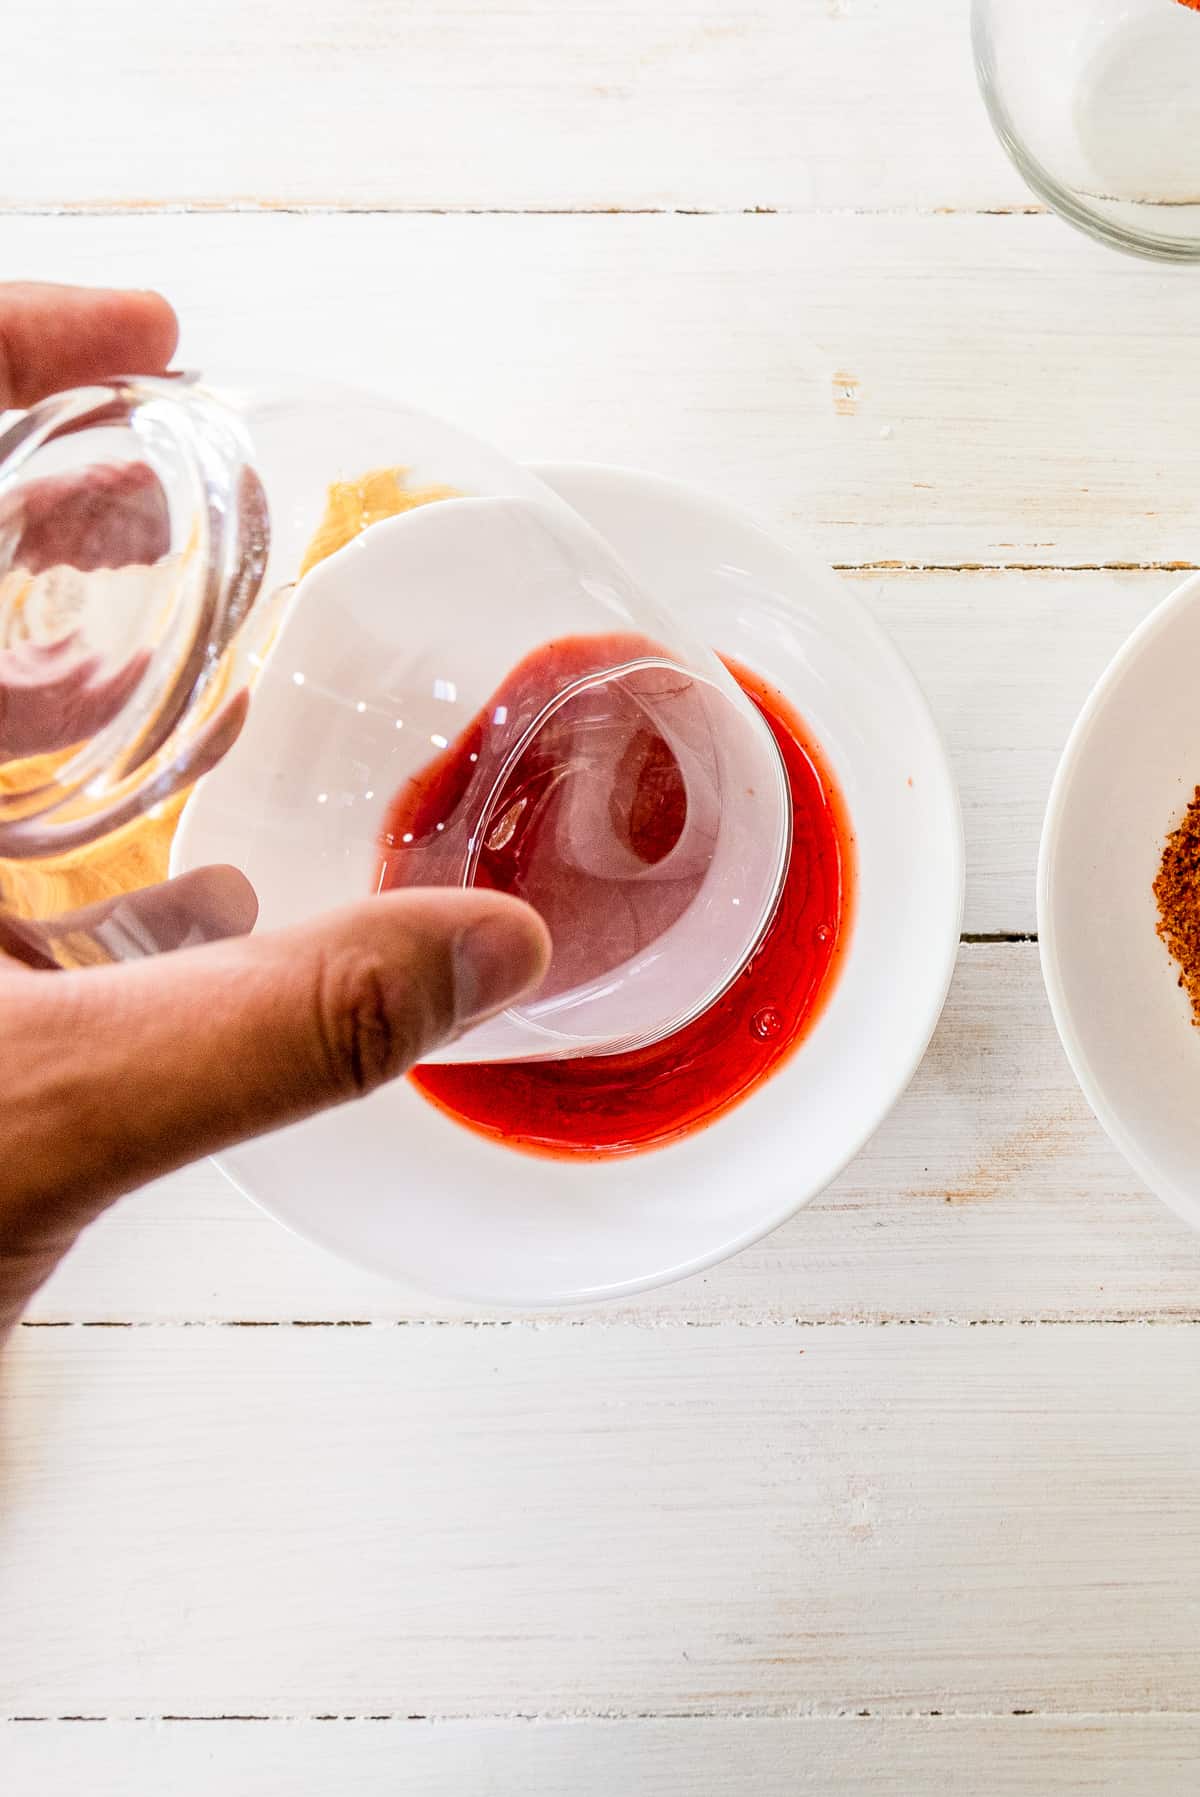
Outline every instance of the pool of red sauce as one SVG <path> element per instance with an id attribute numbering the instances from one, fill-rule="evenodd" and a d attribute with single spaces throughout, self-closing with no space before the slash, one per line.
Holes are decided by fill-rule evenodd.
<path id="1" fill-rule="evenodd" d="M 442 1113 L 490 1140 L 530 1154 L 564 1160 L 596 1160 L 657 1149 L 703 1128 L 735 1106 L 782 1065 L 809 1033 L 830 995 L 851 933 L 854 891 L 854 838 L 843 800 L 818 748 L 784 695 L 751 671 L 728 659 L 729 669 L 766 720 L 780 749 L 792 795 L 793 825 L 790 864 L 776 913 L 752 960 L 720 999 L 683 1029 L 649 1047 L 618 1055 L 550 1062 L 422 1066 L 410 1076 L 416 1089 Z M 388 826 L 397 833 L 405 820 L 394 808 Z M 423 782 L 422 802 L 433 797 Z"/>

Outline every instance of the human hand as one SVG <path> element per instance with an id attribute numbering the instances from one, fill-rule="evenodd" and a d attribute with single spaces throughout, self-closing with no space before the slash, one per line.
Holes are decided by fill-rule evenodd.
<path id="1" fill-rule="evenodd" d="M 120 1194 L 189 1161 L 365 1093 L 396 1077 L 436 1047 L 534 987 L 545 974 L 550 951 L 546 928 L 530 909 L 497 893 L 421 890 L 378 895 L 302 927 L 252 938 L 244 935 L 135 962 L 64 972 L 36 968 L 37 954 L 21 955 L 19 933 L 0 936 L 0 1061 L 5 1079 L 0 1128 L 0 1334 L 12 1322 L 83 1228 Z M 27 405 L 55 390 L 118 373 L 160 373 L 174 352 L 177 328 L 170 307 L 154 294 L 95 292 L 35 285 L 0 286 L 0 407 Z"/>

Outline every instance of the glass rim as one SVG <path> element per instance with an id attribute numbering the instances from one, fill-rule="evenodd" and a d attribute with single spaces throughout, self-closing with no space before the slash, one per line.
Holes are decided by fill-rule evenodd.
<path id="1" fill-rule="evenodd" d="M 748 701 L 745 717 L 769 751 L 769 764 L 776 783 L 781 823 L 768 897 L 748 938 L 743 958 L 701 992 L 670 1022 L 668 1034 L 681 1030 L 722 998 L 756 954 L 779 909 L 792 857 L 793 813 L 792 797 L 779 747 L 757 708 Z M 636 658 L 578 678 L 554 695 L 506 756 L 479 813 L 479 822 L 470 839 L 461 881 L 463 888 L 472 888 L 492 812 L 509 776 L 537 736 L 566 704 L 586 691 L 643 670 L 661 669 L 685 675 L 689 681 L 703 684 L 727 703 L 732 702 L 724 687 L 701 672 L 665 655 Z M 553 1041 L 559 1033 L 542 1019 L 553 1016 L 559 1004 L 555 997 L 540 1003 L 536 995 L 520 1007 L 524 1023 Z M 662 1030 L 649 1034 L 633 1035 L 608 1048 L 591 1051 L 600 1054 L 628 1053 L 662 1038 Z M 576 998 L 590 988 L 602 990 L 611 976 L 601 973 L 586 987 L 576 989 Z"/>
<path id="2" fill-rule="evenodd" d="M 104 727 L 66 750 L 60 763 L 0 796 L 0 855 L 16 860 L 64 854 L 109 833 L 163 802 L 204 772 L 204 733 L 213 723 L 208 702 L 215 700 L 219 717 L 230 708 L 221 704 L 229 667 L 228 652 L 261 596 L 271 525 L 240 427 L 193 373 L 172 373 L 165 376 L 115 376 L 49 396 L 24 412 L 0 437 L 0 495 L 18 495 L 24 481 L 38 478 L 32 463 L 46 446 L 97 429 L 119 429 L 137 436 L 137 418 L 146 415 L 168 445 L 186 484 L 192 539 L 169 602 L 168 625 L 136 688 Z"/>

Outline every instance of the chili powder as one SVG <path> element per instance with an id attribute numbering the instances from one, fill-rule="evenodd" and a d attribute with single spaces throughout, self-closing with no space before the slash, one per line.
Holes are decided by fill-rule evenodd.
<path id="1" fill-rule="evenodd" d="M 1193 1006 L 1193 1023 L 1200 1028 L 1200 790 L 1198 786 L 1180 824 L 1166 839 L 1159 870 L 1153 889 L 1158 908 L 1157 932 L 1180 968 L 1178 984 L 1187 992 Z"/>

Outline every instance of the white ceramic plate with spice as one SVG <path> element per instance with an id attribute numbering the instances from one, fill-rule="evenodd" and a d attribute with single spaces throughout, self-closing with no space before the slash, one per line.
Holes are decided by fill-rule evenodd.
<path id="1" fill-rule="evenodd" d="M 1074 728 L 1055 777 L 1044 826 L 1038 877 L 1038 918 L 1043 974 L 1059 1033 L 1082 1090 L 1109 1136 L 1144 1182 L 1192 1223 L 1200 1227 L 1200 1028 L 1193 1027 L 1190 1001 L 1178 984 L 1178 970 L 1156 932 L 1158 912 L 1153 890 L 1167 834 L 1179 823 L 1200 781 L 1200 580 L 1197 576 L 1176 589 L 1133 633 L 1094 688 Z"/>
<path id="2" fill-rule="evenodd" d="M 297 1231 L 354 1261 L 440 1297 L 507 1307 L 545 1306 L 621 1296 L 701 1270 L 768 1233 L 829 1183 L 872 1134 L 915 1071 L 941 1010 L 956 956 L 963 892 L 962 832 L 954 783 L 937 729 L 911 671 L 849 587 L 730 507 L 676 484 L 616 469 L 556 467 L 538 470 L 610 543 L 650 590 L 688 617 L 703 637 L 779 686 L 813 733 L 842 792 L 855 840 L 856 893 L 849 945 L 824 1010 L 790 1059 L 739 1106 L 703 1130 L 656 1152 L 598 1162 L 539 1160 L 482 1139 L 433 1109 L 405 1080 L 364 1100 L 229 1152 L 218 1162 L 241 1189 Z"/>

